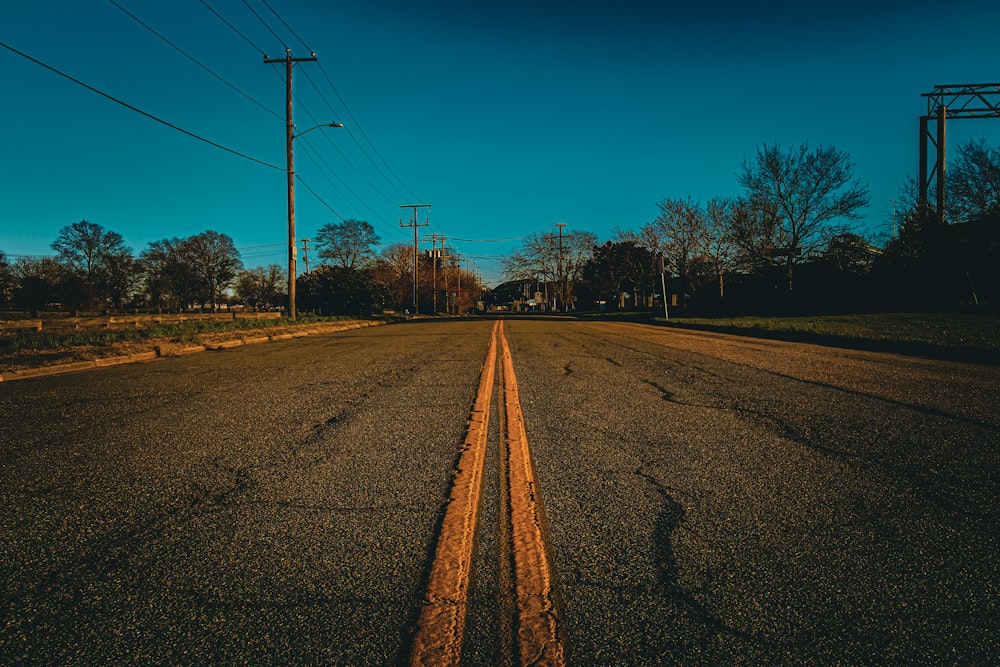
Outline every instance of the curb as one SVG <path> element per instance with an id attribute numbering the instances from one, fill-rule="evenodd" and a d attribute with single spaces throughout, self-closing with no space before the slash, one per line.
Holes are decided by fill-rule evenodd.
<path id="1" fill-rule="evenodd" d="M 6 382 L 95 369 L 135 363 L 143 363 L 171 357 L 186 356 L 206 351 L 221 351 L 249 345 L 290 340 L 311 335 L 335 333 L 343 331 L 374 326 L 384 326 L 386 322 L 364 321 L 357 323 L 315 327 L 295 332 L 216 342 L 166 350 L 157 347 L 151 351 L 127 355 L 112 357 L 11 371 L 0 372 L 0 382 Z"/>
<path id="2" fill-rule="evenodd" d="M 101 358 L 94 360 L 96 367 L 102 367 L 118 365 L 130 363 L 136 363 L 150 361 L 157 359 L 160 355 L 155 351 L 140 353 L 115 357 Z"/>
<path id="3" fill-rule="evenodd" d="M 208 343 L 204 345 L 204 349 L 216 351 L 228 349 L 241 346 L 244 344 L 242 339 L 235 339 L 226 341 L 214 343 Z"/>

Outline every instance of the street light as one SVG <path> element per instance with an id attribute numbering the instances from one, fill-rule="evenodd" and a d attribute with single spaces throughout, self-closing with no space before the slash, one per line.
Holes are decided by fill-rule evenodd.
<path id="1" fill-rule="evenodd" d="M 320 124 L 310 128 L 300 133 L 293 135 L 293 138 L 298 138 L 311 131 L 323 127 L 330 127 L 341 128 L 345 126 L 341 123 L 337 122 L 332 122 L 330 123 Z"/>
<path id="2" fill-rule="evenodd" d="M 321 127 L 344 127 L 342 123 L 334 122 L 317 125 L 297 134 L 294 133 L 295 126 L 290 120 L 291 116 L 289 112 L 286 135 L 287 141 L 287 175 L 288 197 L 288 238 L 289 244 L 288 267 L 288 282 L 289 316 L 293 321 L 297 319 L 296 303 L 296 289 L 295 285 L 297 269 L 297 252 L 295 238 L 294 184 L 293 140 Z"/>

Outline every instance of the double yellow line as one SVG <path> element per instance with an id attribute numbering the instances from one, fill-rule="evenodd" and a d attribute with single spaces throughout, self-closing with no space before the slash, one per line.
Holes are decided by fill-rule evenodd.
<path id="1" fill-rule="evenodd" d="M 516 660 L 523 665 L 565 665 L 566 657 L 556 600 L 554 572 L 544 537 L 539 487 L 535 478 L 511 354 L 503 329 L 503 321 L 498 321 L 493 329 L 484 367 L 442 525 L 411 652 L 411 665 L 459 665 L 469 596 L 473 551 L 488 439 L 488 428 L 493 388 L 499 372 L 504 410 L 501 416 L 501 468 L 506 490 L 503 511 L 508 513 L 509 551 L 512 563 L 512 587 Z"/>

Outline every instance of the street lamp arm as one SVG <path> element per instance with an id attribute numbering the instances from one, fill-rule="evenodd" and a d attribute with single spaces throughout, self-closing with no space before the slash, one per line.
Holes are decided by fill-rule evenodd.
<path id="1" fill-rule="evenodd" d="M 303 131 L 302 133 L 294 134 L 292 138 L 297 138 L 314 130 L 323 127 L 330 127 L 341 128 L 345 126 L 341 123 L 337 122 L 332 122 L 330 123 L 320 124 Z"/>

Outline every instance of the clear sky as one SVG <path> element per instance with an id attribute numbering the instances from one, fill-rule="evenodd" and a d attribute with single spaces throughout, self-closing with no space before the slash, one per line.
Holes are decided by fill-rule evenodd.
<path id="1" fill-rule="evenodd" d="M 1000 82 L 1000 57 L 995 46 L 1000 4 L 994 0 L 836 0 L 652 2 L 413 0 L 114 0 L 123 8 L 210 70 L 211 74 L 107 0 L 8 1 L 0 2 L 0 41 L 167 122 L 276 167 L 285 166 L 283 65 L 264 65 L 262 56 L 318 56 L 295 67 L 296 123 L 299 131 L 330 121 L 344 122 L 345 129 L 318 129 L 295 141 L 296 171 L 319 196 L 297 186 L 297 237 L 311 237 L 325 223 L 353 217 L 371 221 L 385 243 L 412 242 L 412 230 L 399 228 L 400 204 L 431 203 L 430 224 L 419 232 L 446 234 L 464 257 L 476 260 L 487 282 L 499 281 L 498 261 L 514 242 L 481 242 L 553 230 L 557 221 L 607 240 L 616 228 L 635 229 L 655 218 L 660 198 L 690 196 L 698 200 L 741 194 L 734 175 L 761 143 L 832 145 L 851 154 L 859 178 L 871 187 L 871 205 L 860 227 L 876 234 L 891 229 L 892 203 L 905 179 L 917 172 L 918 122 L 934 84 Z M 203 143 L 102 97 L 6 49 L 0 47 L 0 249 L 10 255 L 52 255 L 50 245 L 61 227 L 85 219 L 120 233 L 138 255 L 150 241 L 214 230 L 231 235 L 248 266 L 285 262 L 286 196 L 284 172 Z M 981 137 L 1000 145 L 1000 120 L 950 122 L 948 147 Z"/>

